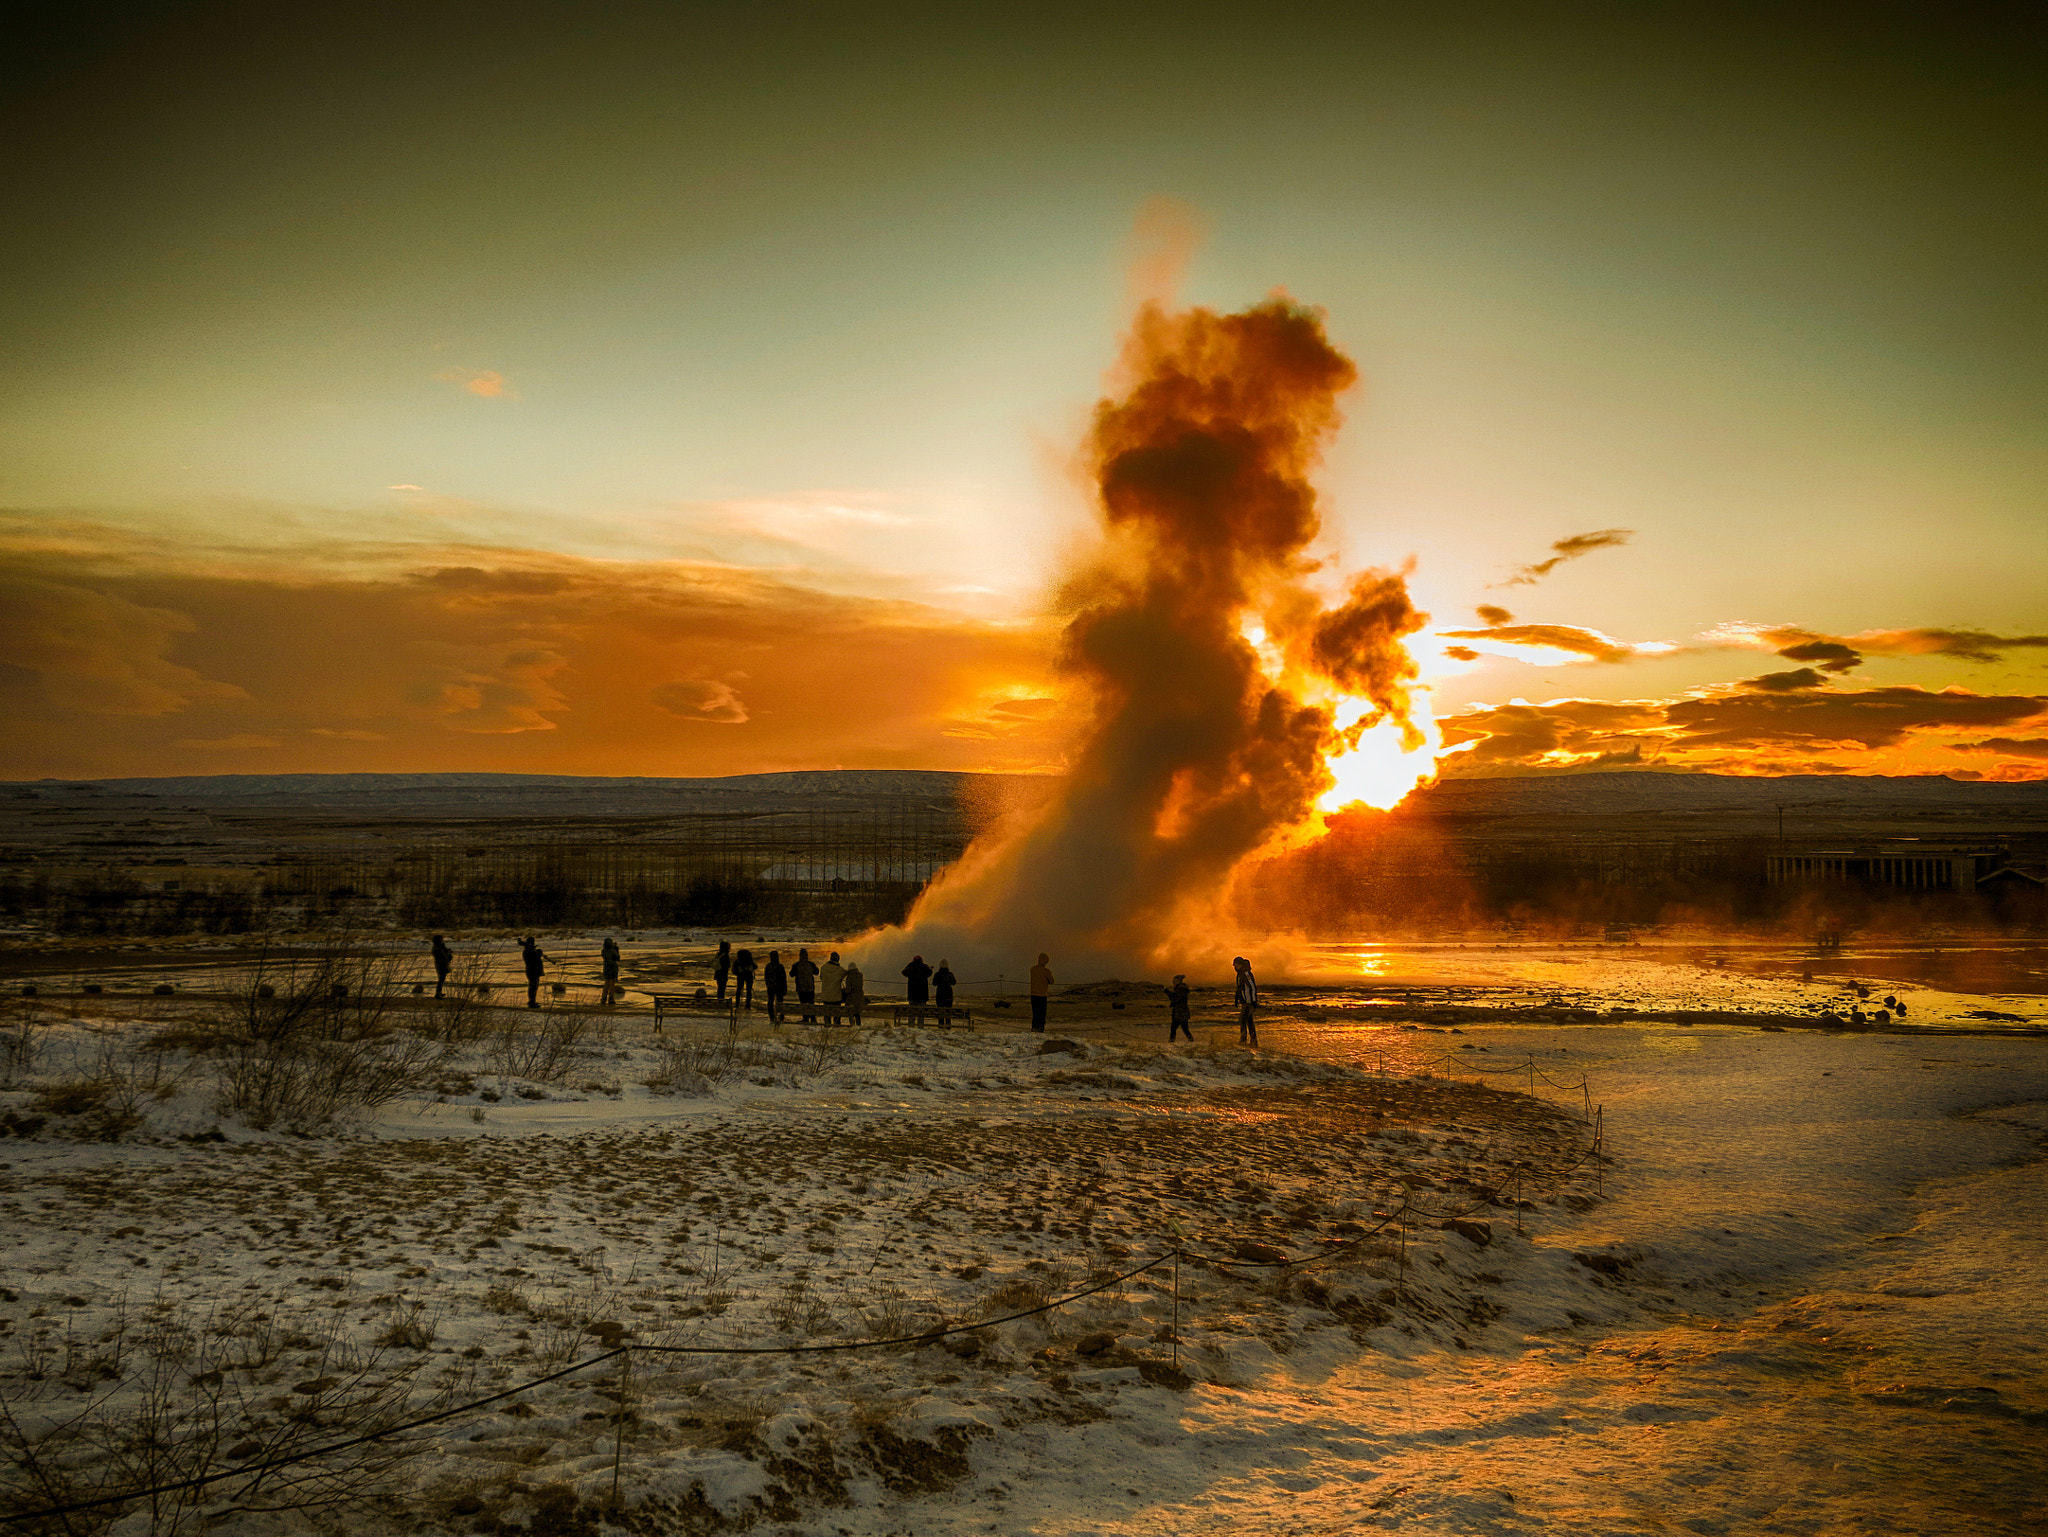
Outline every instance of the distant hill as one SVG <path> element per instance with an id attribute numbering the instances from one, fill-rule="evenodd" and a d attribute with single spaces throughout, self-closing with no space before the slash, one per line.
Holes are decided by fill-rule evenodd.
<path id="1" fill-rule="evenodd" d="M 246 774 L 5 783 L 0 793 L 149 796 L 169 800 L 345 811 L 371 809 L 511 814 L 547 811 L 603 813 L 658 812 L 709 799 L 772 796 L 1036 797 L 1057 782 L 1043 777 L 912 770 L 816 770 L 699 778 L 623 777 L 476 773 Z M 1446 780 L 1418 794 L 1418 805 L 1449 815 L 1616 815 L 1694 811 L 1765 811 L 1777 806 L 1832 804 L 1843 808 L 1941 805 L 1985 811 L 2048 808 L 2048 781 L 2015 784 L 1955 780 L 1940 776 L 1789 776 L 1772 778 L 1635 771 Z"/>
<path id="2" fill-rule="evenodd" d="M 1777 807 L 1831 803 L 1845 808 L 1942 805 L 1989 810 L 2048 807 L 2048 781 L 2005 783 L 1956 780 L 1941 776 L 1883 776 L 1813 775 L 1762 777 L 1636 771 L 1448 779 L 1420 793 L 1420 801 L 1433 809 L 1450 814 L 1620 815 L 1666 811 L 1762 811 Z"/>
<path id="3" fill-rule="evenodd" d="M 929 800 L 1002 799 L 1042 787 L 1045 781 L 1030 777 L 909 770 L 798 771 L 705 778 L 623 777 L 470 773 L 241 774 L 3 783 L 0 793 L 46 797 L 143 797 L 182 804 L 357 813 L 451 814 L 461 816 L 564 814 L 605 815 L 661 814 L 715 801 L 722 806 L 782 797 L 912 798 Z"/>

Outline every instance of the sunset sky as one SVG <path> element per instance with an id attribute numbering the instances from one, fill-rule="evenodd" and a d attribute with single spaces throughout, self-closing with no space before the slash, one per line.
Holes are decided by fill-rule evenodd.
<path id="1" fill-rule="evenodd" d="M 379 770 L 691 775 L 834 766 L 1057 770 L 1071 724 L 1051 668 L 1050 594 L 1092 518 L 1075 455 L 1159 246 L 1189 237 L 1178 302 L 1235 310 L 1280 290 L 1317 307 L 1361 374 L 1322 477 L 1328 577 L 1401 564 L 1431 625 L 1417 646 L 1459 772 L 1634 763 L 1753 772 L 2048 774 L 2048 292 L 2040 16 L 2036 7 L 1249 7 L 478 5 L 13 6 L 0 78 L 8 232 L 0 261 L 0 777 Z"/>

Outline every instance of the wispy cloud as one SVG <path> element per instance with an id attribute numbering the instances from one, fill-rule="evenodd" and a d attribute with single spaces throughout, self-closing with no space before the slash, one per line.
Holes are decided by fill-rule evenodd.
<path id="1" fill-rule="evenodd" d="M 1533 585 L 1561 565 L 1601 549 L 1625 545 L 1635 532 L 1631 529 L 1606 529 L 1572 536 L 1556 541 L 1550 547 L 1554 554 L 1548 559 L 1520 567 L 1499 586 Z"/>

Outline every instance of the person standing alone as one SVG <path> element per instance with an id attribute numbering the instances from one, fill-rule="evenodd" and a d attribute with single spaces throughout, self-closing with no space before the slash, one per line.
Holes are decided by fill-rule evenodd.
<path id="1" fill-rule="evenodd" d="M 1032 1023 L 1030 1028 L 1035 1032 L 1043 1033 L 1046 1029 L 1049 989 L 1055 980 L 1049 969 L 1049 956 L 1045 953 L 1039 953 L 1036 964 L 1030 969 L 1029 978 Z"/>
<path id="2" fill-rule="evenodd" d="M 620 963 L 620 950 L 615 938 L 607 935 L 601 947 L 602 993 L 601 1006 L 610 1007 L 616 1000 L 619 992 L 618 983 Z"/>
<path id="3" fill-rule="evenodd" d="M 545 967 L 546 958 L 534 936 L 528 936 L 520 942 L 528 996 L 527 1007 L 531 1009 L 539 1007 L 537 999 L 538 990 Z"/>
<path id="4" fill-rule="evenodd" d="M 1233 963 L 1236 970 L 1236 986 L 1235 999 L 1240 1021 L 1240 1045 L 1258 1046 L 1255 1012 L 1259 1004 L 1258 989 L 1249 960 L 1241 956 L 1235 958 Z"/>
<path id="5" fill-rule="evenodd" d="M 453 952 L 442 935 L 434 934 L 431 940 L 431 955 L 436 975 L 435 998 L 442 998 L 453 960 Z"/>

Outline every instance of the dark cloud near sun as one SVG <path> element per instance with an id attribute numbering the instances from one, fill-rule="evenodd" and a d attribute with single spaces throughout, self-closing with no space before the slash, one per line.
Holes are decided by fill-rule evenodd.
<path id="1" fill-rule="evenodd" d="M 1553 553 L 1549 559 L 1520 567 L 1499 586 L 1533 585 L 1561 565 L 1601 549 L 1625 545 L 1635 532 L 1631 529 L 1605 529 L 1568 537 L 1554 542 L 1551 546 Z"/>
<path id="2" fill-rule="evenodd" d="M 1973 742 L 1952 744 L 1952 750 L 1962 752 L 1982 752 L 2023 759 L 2048 760 L 2048 738 L 2022 738 L 1996 737 Z"/>
<path id="3" fill-rule="evenodd" d="M 1872 754 L 1929 740 L 1933 745 L 2034 756 L 2028 749 L 2004 746 L 2015 738 L 1988 739 L 1999 744 L 1942 742 L 1941 736 L 2029 722 L 2048 714 L 2048 696 L 1981 694 L 1955 687 L 1937 691 L 1905 686 L 1848 691 L 1825 687 L 1826 679 L 1807 668 L 1808 678 L 1774 689 L 1749 685 L 1668 699 L 1613 702 L 1569 699 L 1472 708 L 1440 722 L 1447 745 L 1470 744 L 1446 765 L 1455 773 L 1482 769 L 1586 767 L 1598 759 L 1634 750 L 1644 763 L 1672 767 L 1734 767 L 1747 772 L 1807 771 L 1810 756 L 1858 748 Z"/>
<path id="4" fill-rule="evenodd" d="M 1794 670 L 1765 674 L 1744 680 L 1737 686 L 1750 691 L 1778 693 L 1815 689 L 1828 686 L 1831 680 L 1822 672 L 1809 667 Z"/>

